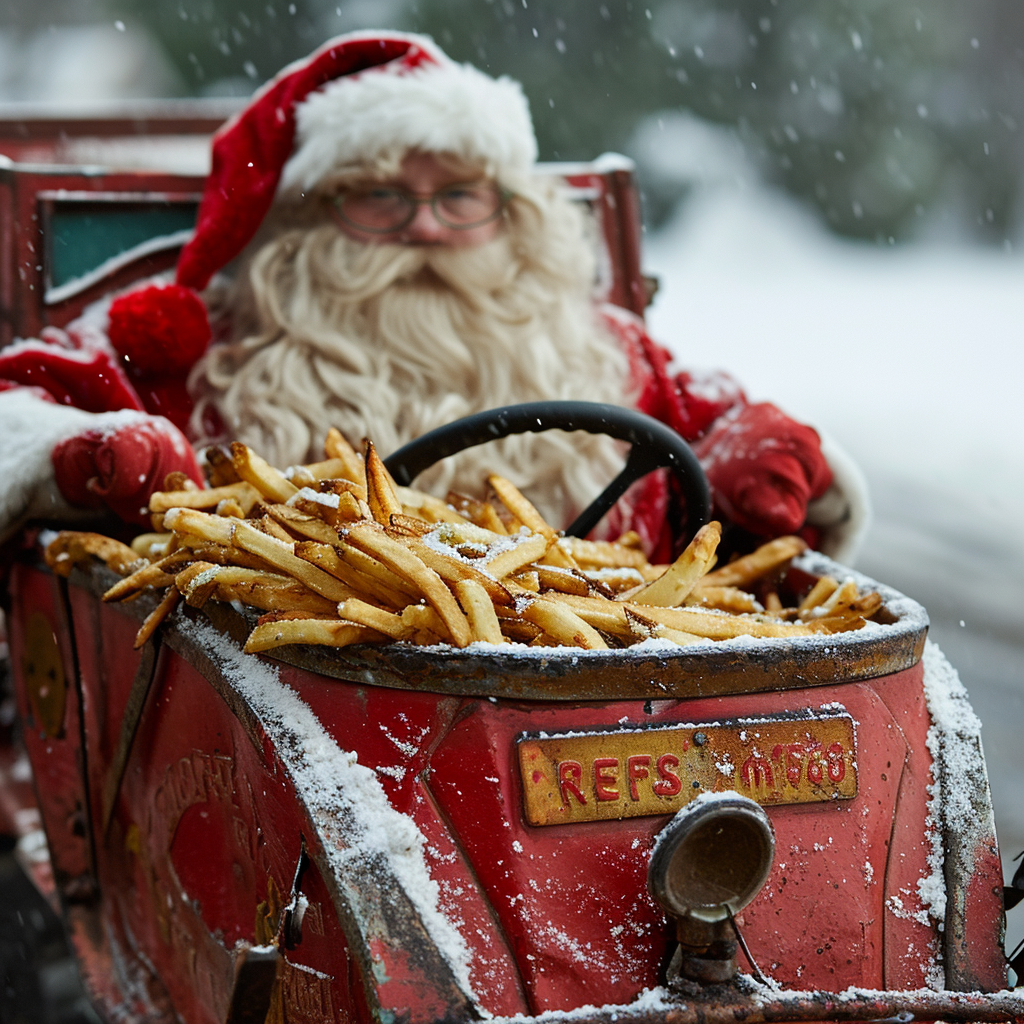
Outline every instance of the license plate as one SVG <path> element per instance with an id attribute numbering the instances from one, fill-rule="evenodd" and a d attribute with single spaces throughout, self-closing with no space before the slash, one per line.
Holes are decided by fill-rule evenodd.
<path id="1" fill-rule="evenodd" d="M 802 717 L 780 716 L 700 724 L 679 723 L 664 727 L 599 729 L 562 735 L 524 734 L 517 741 L 526 819 L 533 826 L 672 814 L 702 792 L 734 791 L 764 805 L 791 804 L 850 799 L 857 794 L 857 780 L 854 721 L 848 714 L 827 714 Z"/>

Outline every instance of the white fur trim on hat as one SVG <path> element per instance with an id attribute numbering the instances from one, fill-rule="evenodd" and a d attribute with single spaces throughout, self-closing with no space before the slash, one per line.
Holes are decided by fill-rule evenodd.
<path id="1" fill-rule="evenodd" d="M 453 62 L 442 56 L 441 63 L 409 69 L 396 62 L 332 81 L 297 106 L 296 146 L 282 173 L 280 191 L 309 191 L 335 170 L 361 163 L 371 163 L 388 151 L 412 149 L 455 154 L 469 162 L 485 162 L 500 175 L 502 171 L 526 172 L 537 159 L 537 147 L 526 98 L 519 83 L 505 77 L 494 79 L 470 65 Z"/>

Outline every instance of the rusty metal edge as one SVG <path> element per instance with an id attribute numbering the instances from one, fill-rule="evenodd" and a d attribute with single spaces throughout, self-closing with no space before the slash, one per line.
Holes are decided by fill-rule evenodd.
<path id="1" fill-rule="evenodd" d="M 544 649 L 517 647 L 507 652 L 496 648 L 456 650 L 450 647 L 423 648 L 405 644 L 369 645 L 339 649 L 294 646 L 277 648 L 265 657 L 323 676 L 369 685 L 463 696 L 548 701 L 690 698 L 788 690 L 869 680 L 911 668 L 921 660 L 928 627 L 927 613 L 919 604 L 896 591 L 812 552 L 797 563 L 803 571 L 853 578 L 860 587 L 879 590 L 893 623 L 850 633 L 777 640 L 718 642 L 670 651 Z M 211 601 L 203 611 L 217 629 L 242 642 L 256 621 L 256 614 Z M 88 571 L 74 570 L 70 581 L 100 595 L 119 578 L 99 563 Z M 154 601 L 145 593 L 122 609 L 140 620 Z"/>
<path id="2" fill-rule="evenodd" d="M 676 996 L 665 990 L 644 993 L 634 1003 L 597 1009 L 547 1012 L 532 1018 L 517 1017 L 514 1024 L 723 1024 L 802 1021 L 821 1022 L 893 1020 L 900 1014 L 907 1020 L 917 1019 L 971 1022 L 1009 1022 L 1024 1024 L 1024 990 L 989 993 L 920 990 L 914 991 L 881 991 L 850 989 L 840 993 L 799 991 L 777 992 L 760 988 L 754 992 L 741 990 L 740 984 L 710 986 L 704 998 Z M 512 1024 L 507 1020 L 495 1018 L 489 1024 Z"/>

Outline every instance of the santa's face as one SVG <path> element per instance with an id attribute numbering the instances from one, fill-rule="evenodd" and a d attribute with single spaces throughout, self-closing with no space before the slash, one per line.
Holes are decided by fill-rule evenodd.
<path id="1" fill-rule="evenodd" d="M 482 175 L 477 168 L 430 153 L 411 151 L 405 155 L 397 172 L 384 179 L 365 180 L 346 187 L 335 196 L 332 209 L 338 226 L 349 237 L 358 242 L 435 246 L 463 249 L 477 246 L 495 239 L 502 229 L 505 194 L 497 183 Z"/>
<path id="2" fill-rule="evenodd" d="M 204 431 L 204 410 L 213 410 L 232 438 L 244 440 L 277 466 L 319 459 L 328 427 L 336 427 L 355 444 L 368 436 L 385 456 L 416 437 L 463 416 L 518 402 L 575 399 L 630 404 L 629 364 L 615 339 L 600 325 L 592 304 L 593 250 L 584 215 L 550 180 L 519 181 L 504 214 L 476 228 L 442 230 L 432 208 L 421 203 L 406 228 L 391 233 L 343 231 L 318 197 L 311 197 L 307 224 L 284 228 L 254 250 L 224 299 L 235 337 L 210 348 L 191 376 L 197 433 Z M 448 488 L 478 494 L 488 472 L 497 472 L 524 488 L 554 524 L 568 523 L 622 467 L 622 454 L 611 439 L 551 432 L 509 438 L 445 461 L 416 483 L 442 496 Z M 403 160 L 403 181 L 423 196 L 465 174 L 445 158 Z M 426 173 L 414 183 L 404 173 Z M 322 197 L 339 194 L 326 185 Z"/>

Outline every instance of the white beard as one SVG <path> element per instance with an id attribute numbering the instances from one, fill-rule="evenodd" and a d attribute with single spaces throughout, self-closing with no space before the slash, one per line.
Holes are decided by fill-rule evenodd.
<path id="1" fill-rule="evenodd" d="M 630 405 L 627 361 L 616 340 L 599 324 L 590 295 L 593 263 L 577 223 L 576 246 L 525 242 L 510 229 L 486 245 L 462 249 L 357 243 L 330 224 L 289 231 L 262 246 L 227 300 L 236 341 L 213 346 L 194 371 L 189 384 L 198 399 L 192 427 L 201 435 L 204 411 L 215 409 L 231 438 L 243 440 L 277 466 L 320 459 L 326 430 L 334 425 L 356 446 L 368 436 L 383 456 L 432 429 L 473 413 L 516 402 L 570 398 Z M 482 496 L 487 473 L 497 472 L 521 486 L 553 525 L 564 527 L 622 467 L 621 446 L 605 437 L 549 432 L 521 435 L 465 451 L 419 476 L 414 485 L 442 496 L 450 489 Z"/>

